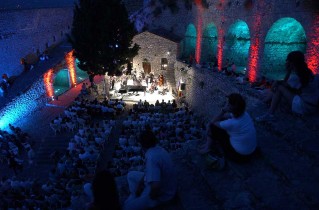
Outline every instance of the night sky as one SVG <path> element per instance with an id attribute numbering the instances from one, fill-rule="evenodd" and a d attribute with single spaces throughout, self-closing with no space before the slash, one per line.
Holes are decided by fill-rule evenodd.
<path id="1" fill-rule="evenodd" d="M 0 0 L 0 10 L 23 9 L 38 8 L 57 7 L 66 7 L 73 6 L 75 0 Z"/>

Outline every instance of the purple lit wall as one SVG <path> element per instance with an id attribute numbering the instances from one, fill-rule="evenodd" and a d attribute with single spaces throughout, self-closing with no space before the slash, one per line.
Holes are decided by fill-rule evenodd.
<path id="1" fill-rule="evenodd" d="M 0 11 L 0 74 L 7 73 L 9 76 L 18 75 L 22 72 L 23 68 L 20 64 L 20 59 L 31 54 L 36 54 L 37 50 L 43 52 L 48 47 L 52 46 L 66 39 L 65 33 L 69 33 L 69 28 L 72 24 L 73 8 L 50 8 L 48 9 L 13 10 Z"/>

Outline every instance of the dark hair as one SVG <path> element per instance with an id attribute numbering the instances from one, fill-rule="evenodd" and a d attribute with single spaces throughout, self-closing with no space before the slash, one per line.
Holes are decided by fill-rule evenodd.
<path id="1" fill-rule="evenodd" d="M 150 128 L 150 127 L 147 126 L 145 130 L 140 134 L 139 141 L 142 147 L 146 149 L 153 147 L 157 144 L 157 139 L 155 135 Z"/>
<path id="2" fill-rule="evenodd" d="M 312 72 L 308 67 L 305 61 L 305 59 L 304 54 L 300 51 L 293 51 L 289 53 L 287 57 L 287 61 L 291 63 L 295 68 L 295 71 L 300 80 L 302 87 L 303 87 L 307 86 L 310 81 L 314 76 Z"/>
<path id="3" fill-rule="evenodd" d="M 113 176 L 109 171 L 103 170 L 104 171 L 97 172 L 93 180 L 92 186 L 92 190 L 94 198 L 94 207 L 90 209 L 97 209 L 102 210 L 106 209 L 119 210 L 121 209 L 117 189 L 117 187 Z"/>
<path id="4" fill-rule="evenodd" d="M 244 99 L 240 94 L 236 93 L 233 93 L 228 96 L 228 99 L 229 103 L 232 107 L 232 114 L 233 114 L 235 118 L 240 117 L 245 111 L 246 107 L 246 103 Z"/>

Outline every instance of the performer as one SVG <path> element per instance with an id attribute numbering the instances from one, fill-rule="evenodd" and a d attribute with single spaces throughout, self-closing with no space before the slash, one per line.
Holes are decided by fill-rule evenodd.
<path id="1" fill-rule="evenodd" d="M 161 75 L 159 75 L 159 86 L 163 86 L 164 84 L 164 77 L 161 73 Z"/>

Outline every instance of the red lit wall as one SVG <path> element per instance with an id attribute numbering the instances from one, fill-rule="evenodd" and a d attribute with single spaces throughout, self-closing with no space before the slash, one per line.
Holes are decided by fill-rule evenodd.
<path id="1" fill-rule="evenodd" d="M 71 51 L 70 52 L 66 54 L 65 58 L 67 66 L 69 70 L 69 73 L 71 86 L 75 86 L 76 84 L 76 75 L 75 58 L 73 56 L 73 50 Z"/>
<path id="2" fill-rule="evenodd" d="M 197 33 L 196 40 L 195 59 L 197 64 L 200 63 L 201 51 L 202 36 L 203 20 L 203 9 L 201 0 L 197 0 L 195 1 L 197 8 L 197 20 L 196 29 Z"/>
<path id="3" fill-rule="evenodd" d="M 259 60 L 261 57 L 261 52 L 260 47 L 261 37 L 258 36 L 258 34 L 254 35 L 256 36 L 251 37 L 251 41 L 250 52 L 248 59 L 248 78 L 250 82 L 255 82 L 257 78 L 258 69 L 259 65 Z M 260 31 L 261 25 L 261 15 L 259 14 L 258 13 L 255 17 L 253 27 L 252 25 L 252 30 L 255 31 Z"/>
<path id="4" fill-rule="evenodd" d="M 319 31 L 319 15 L 316 15 L 314 19 L 314 21 L 312 25 L 312 30 L 310 30 L 310 34 L 308 34 L 308 44 L 306 56 L 306 60 L 309 67 L 315 74 L 319 74 L 319 37 L 318 39 Z"/>
<path id="5" fill-rule="evenodd" d="M 53 96 L 54 96 L 53 82 L 53 78 L 54 72 L 53 74 L 53 69 L 49 69 L 44 75 L 44 83 L 46 91 L 47 96 L 51 98 Z"/>
<path id="6" fill-rule="evenodd" d="M 220 71 L 222 70 L 223 62 L 223 48 L 225 41 L 224 39 L 225 33 L 224 29 L 220 28 L 218 28 L 218 38 L 217 53 L 218 69 Z"/>

